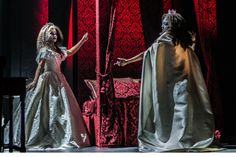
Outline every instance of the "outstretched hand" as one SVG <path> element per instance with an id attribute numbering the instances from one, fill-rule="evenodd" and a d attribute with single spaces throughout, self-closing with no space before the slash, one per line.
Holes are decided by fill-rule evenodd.
<path id="1" fill-rule="evenodd" d="M 191 34 L 192 42 L 195 43 L 196 41 L 196 33 L 195 32 L 191 32 Z"/>
<path id="2" fill-rule="evenodd" d="M 86 42 L 88 39 L 88 32 L 87 32 L 83 35 L 82 40 L 84 42 Z"/>
<path id="3" fill-rule="evenodd" d="M 128 64 L 128 60 L 124 58 L 117 58 L 117 62 L 115 63 L 114 64 L 114 65 L 121 66 L 126 66 Z"/>

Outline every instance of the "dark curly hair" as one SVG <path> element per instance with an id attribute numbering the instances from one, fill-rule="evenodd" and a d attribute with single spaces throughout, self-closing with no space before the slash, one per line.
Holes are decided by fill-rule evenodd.
<path id="1" fill-rule="evenodd" d="M 173 43 L 176 45 L 180 44 L 184 49 L 191 46 L 193 42 L 192 39 L 192 32 L 188 27 L 185 19 L 178 13 L 174 10 L 169 10 L 168 13 L 164 14 L 162 17 L 162 22 L 164 19 L 168 21 L 168 29 L 162 31 L 168 31 L 173 37 Z"/>

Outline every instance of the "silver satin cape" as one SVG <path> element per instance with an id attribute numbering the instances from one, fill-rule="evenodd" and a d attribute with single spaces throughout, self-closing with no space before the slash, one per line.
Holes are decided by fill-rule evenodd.
<path id="1" fill-rule="evenodd" d="M 172 42 L 172 36 L 168 34 L 162 34 L 144 53 L 142 72 L 142 77 L 140 98 L 139 115 L 138 138 L 139 151 L 166 151 L 178 149 L 205 148 L 212 143 L 214 136 L 214 119 L 209 98 L 203 76 L 202 75 L 198 58 L 191 48 L 183 49 L 180 45 L 174 46 Z"/>
<path id="2" fill-rule="evenodd" d="M 59 148 L 78 147 L 78 148 L 90 145 L 88 134 L 84 123 L 79 105 L 71 89 L 64 76 L 61 72 L 60 66 L 62 61 L 67 57 L 66 48 L 61 47 L 63 54 L 60 54 L 48 49 L 42 48 L 39 52 L 36 60 L 38 63 L 41 59 L 45 59 L 46 61 L 44 68 L 44 72 L 39 77 L 36 88 L 27 92 L 26 99 L 26 108 L 25 112 L 26 122 L 25 130 L 26 136 L 26 147 L 29 148 L 41 149 L 50 148 Z M 14 114 L 14 142 L 19 144 L 20 138 L 20 110 L 21 109 L 17 108 Z"/>

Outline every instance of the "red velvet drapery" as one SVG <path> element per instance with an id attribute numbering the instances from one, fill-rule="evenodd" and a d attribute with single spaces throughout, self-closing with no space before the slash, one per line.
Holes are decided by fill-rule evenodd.
<path id="1" fill-rule="evenodd" d="M 113 0 L 111 4 L 109 28 L 107 45 L 105 55 L 105 67 L 104 72 L 101 72 L 100 78 L 96 78 L 100 80 L 101 80 L 100 101 L 100 115 L 101 127 L 100 134 L 99 138 L 101 139 L 99 144 L 98 142 L 97 145 L 102 146 L 114 146 L 121 145 L 122 141 L 122 134 L 120 122 L 120 118 L 119 116 L 117 107 L 115 103 L 115 97 L 113 81 L 112 70 L 112 64 L 114 49 L 114 36 L 116 21 L 116 7 L 117 1 Z"/>
<path id="2" fill-rule="evenodd" d="M 100 25 L 100 31 L 106 28 L 108 29 L 107 35 L 103 31 L 100 36 L 106 35 L 107 41 L 107 44 L 101 41 L 102 45 L 101 48 L 105 48 L 105 51 L 101 49 L 101 53 L 105 53 L 104 58 L 99 61 L 104 60 L 104 64 L 100 64 L 102 71 L 100 77 L 101 78 L 97 78 L 97 82 L 101 79 L 101 92 L 100 103 L 101 104 L 97 103 L 97 108 L 100 108 L 100 112 L 101 113 L 97 112 L 98 116 L 100 116 L 98 122 L 96 122 L 98 128 L 100 127 L 99 134 L 96 134 L 96 145 L 101 146 L 122 146 L 124 141 L 123 140 L 123 133 L 121 123 L 121 118 L 119 110 L 119 104 L 115 100 L 115 96 L 113 82 L 113 61 L 115 57 L 120 56 L 125 56 L 129 53 L 130 57 L 134 53 L 138 53 L 145 48 L 144 45 L 139 7 L 139 1 L 135 1 L 131 2 L 128 0 L 123 1 L 119 0 L 112 0 L 114 1 L 109 1 L 110 7 L 106 10 L 110 10 L 110 14 L 108 18 L 109 22 L 108 27 L 101 27 Z M 96 16 L 102 16 L 100 14 Z"/>

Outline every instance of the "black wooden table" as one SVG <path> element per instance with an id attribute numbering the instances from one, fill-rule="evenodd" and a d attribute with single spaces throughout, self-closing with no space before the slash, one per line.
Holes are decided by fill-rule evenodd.
<path id="1" fill-rule="evenodd" d="M 1 117 L 0 124 L 0 147 L 1 151 L 4 151 L 4 149 L 9 148 L 9 152 L 13 152 L 13 150 L 17 150 L 21 152 L 26 152 L 25 143 L 25 110 L 24 112 L 25 105 L 26 85 L 26 78 L 24 77 L 10 77 L 6 78 L 2 77 L 1 79 L 0 77 L 0 119 Z M 20 146 L 16 145 L 14 145 L 13 140 L 13 100 L 16 95 L 20 96 L 20 101 L 22 102 L 18 104 L 21 105 L 21 144 Z M 2 115 L 3 115 L 2 111 L 3 105 L 3 96 L 7 96 L 8 98 L 8 102 L 6 107 L 8 107 L 10 112 L 9 115 L 9 143 L 5 144 L 4 141 L 3 133 L 2 120 Z"/>

